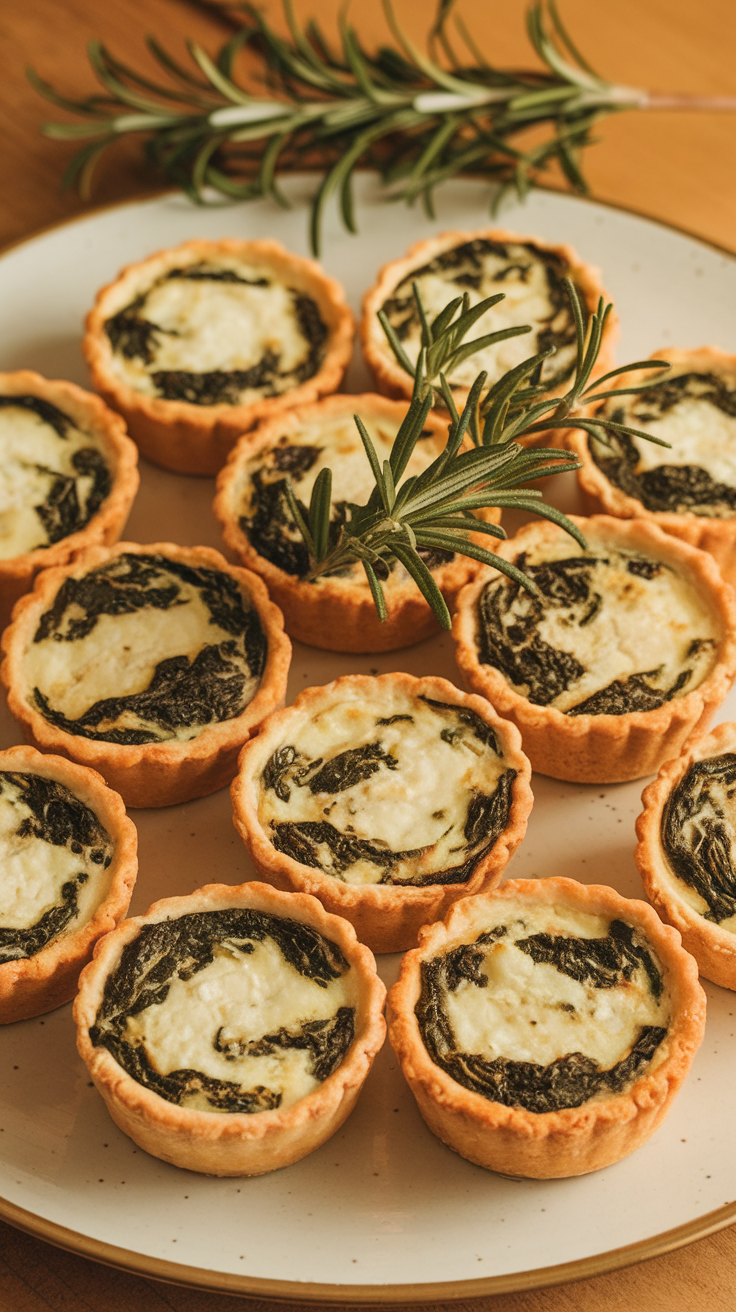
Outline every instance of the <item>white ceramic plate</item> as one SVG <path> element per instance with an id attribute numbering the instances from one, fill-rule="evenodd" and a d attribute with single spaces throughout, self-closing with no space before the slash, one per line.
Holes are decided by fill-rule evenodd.
<path id="1" fill-rule="evenodd" d="M 75 1053 L 70 1006 L 37 1020 L 3 1028 L 0 1038 L 0 1214 L 43 1237 L 99 1259 L 178 1282 L 263 1296 L 360 1302 L 445 1300 L 538 1285 L 614 1268 L 716 1229 L 736 1217 L 736 1137 L 733 1133 L 734 995 L 710 986 L 706 1042 L 666 1124 L 642 1150 L 614 1167 L 584 1178 L 540 1183 L 505 1179 L 476 1168 L 447 1150 L 424 1127 L 387 1045 L 377 1061 L 355 1112 L 342 1130 L 317 1153 L 287 1170 L 253 1180 L 216 1180 L 177 1170 L 140 1152 L 112 1123 Z M 0 259 L 0 368 L 35 367 L 49 376 L 87 382 L 79 351 L 81 322 L 96 290 L 126 263 L 190 237 L 273 236 L 306 255 L 306 199 L 314 180 L 294 177 L 288 187 L 295 209 L 283 212 L 264 202 L 238 208 L 196 209 L 175 195 L 103 211 L 31 239 Z M 736 261 L 686 236 L 623 212 L 547 192 L 503 214 L 504 226 L 573 244 L 584 258 L 600 265 L 623 322 L 619 360 L 641 358 L 660 346 L 716 344 L 736 352 Z M 642 895 L 632 855 L 641 784 L 586 788 L 535 777 L 536 800 L 527 838 L 513 864 L 514 877 L 566 875 Z M 211 881 L 241 883 L 254 873 L 231 822 L 228 790 L 168 811 L 134 812 L 140 835 L 140 875 L 132 910 Z M 474 181 L 450 185 L 439 195 L 439 218 L 431 223 L 416 210 L 378 204 L 370 176 L 359 180 L 359 238 L 345 234 L 332 214 L 326 229 L 324 264 L 345 286 L 355 309 L 381 263 L 402 253 L 410 242 L 447 227 L 474 228 L 488 224 L 487 190 Z M 164 473 L 146 465 L 126 537 L 222 545 L 211 509 L 212 482 Z M 342 657 L 296 647 L 290 693 L 345 673 L 397 669 L 455 677 L 451 641 L 442 636 L 403 652 L 375 657 Z M 20 741 L 19 730 L 4 713 L 2 747 Z M 346 388 L 359 391 L 369 382 L 356 362 Z M 570 506 L 570 487 L 563 484 L 552 497 Z M 392 981 L 398 959 L 383 958 L 384 975 Z M 736 717 L 734 699 L 720 718 Z"/>

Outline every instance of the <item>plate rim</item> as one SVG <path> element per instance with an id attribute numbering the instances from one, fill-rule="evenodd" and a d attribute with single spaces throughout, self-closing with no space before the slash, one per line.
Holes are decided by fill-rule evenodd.
<path id="1" fill-rule="evenodd" d="M 110 212 L 144 204 L 170 196 L 185 196 L 181 189 L 174 187 L 162 187 L 144 191 L 133 197 L 91 205 L 83 211 L 41 226 L 30 233 L 0 245 L 0 260 L 27 244 L 62 229 Z M 556 187 L 536 184 L 533 191 L 562 197 L 573 202 L 625 214 L 669 231 L 674 232 L 727 257 L 736 260 L 736 245 L 729 247 L 677 223 L 659 218 L 635 207 L 598 198 L 591 195 L 568 192 Z M 317 171 L 295 170 L 289 172 L 289 177 L 297 178 L 318 177 Z M 376 170 L 357 169 L 357 175 L 379 176 Z M 467 176 L 467 181 L 482 181 L 481 176 Z M 244 205 L 249 202 L 233 202 L 233 208 L 239 203 Z M 497 216 L 498 222 L 502 220 L 502 213 Z M 357 230 L 353 235 L 359 238 L 360 234 Z M 199 208 L 192 203 L 193 210 Z"/>
<path id="2" fill-rule="evenodd" d="M 19 1206 L 0 1195 L 0 1218 L 21 1231 L 61 1249 L 125 1272 L 185 1287 L 285 1302 L 374 1305 L 388 1303 L 408 1305 L 435 1302 L 450 1302 L 538 1289 L 589 1279 L 658 1257 L 712 1235 L 736 1222 L 736 1200 L 696 1218 L 649 1238 L 565 1263 L 499 1275 L 453 1281 L 392 1284 L 330 1284 L 273 1279 L 192 1266 L 146 1255 L 88 1236 Z M 108 213 L 183 194 L 178 188 L 163 187 L 121 200 L 103 203 L 49 224 L 0 247 L 0 262 L 21 248 L 58 231 Z M 680 225 L 656 217 L 626 205 L 546 186 L 534 188 L 576 203 L 627 215 L 679 235 L 736 261 L 736 251 Z M 294 177 L 312 176 L 306 171 L 296 171 Z"/>
<path id="3" fill-rule="evenodd" d="M 537 1269 L 458 1281 L 367 1285 L 288 1281 L 223 1272 L 152 1257 L 87 1236 L 29 1211 L 0 1196 L 0 1217 L 18 1229 L 62 1249 L 116 1269 L 168 1283 L 215 1292 L 255 1297 L 280 1302 L 374 1305 L 390 1303 L 404 1305 L 451 1302 L 551 1287 L 604 1275 L 661 1256 L 724 1229 L 736 1220 L 736 1200 L 710 1212 L 702 1217 L 643 1240 L 585 1258 Z"/>

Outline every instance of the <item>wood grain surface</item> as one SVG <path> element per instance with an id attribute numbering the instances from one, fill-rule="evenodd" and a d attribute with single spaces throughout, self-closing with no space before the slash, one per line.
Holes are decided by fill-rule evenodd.
<path id="1" fill-rule="evenodd" d="M 143 37 L 149 31 L 180 55 L 187 34 L 213 50 L 226 31 L 217 16 L 183 0 L 116 0 L 103 8 L 96 0 L 4 0 L 0 24 L 0 247 L 90 208 L 72 193 L 61 193 L 58 180 L 71 148 L 43 139 L 38 125 L 57 115 L 29 87 L 23 69 L 30 64 L 60 91 L 74 97 L 95 89 L 84 49 L 89 38 L 101 37 L 117 55 L 142 69 L 147 65 Z M 625 113 L 601 122 L 600 142 L 587 153 L 586 170 L 594 196 L 667 221 L 736 252 L 736 114 L 685 111 Z M 736 2 L 721 0 L 559 0 L 562 14 L 591 63 L 610 80 L 662 91 L 736 96 Z M 166 1285 L 109 1269 L 53 1248 L 0 1222 L 0 1312 L 81 1312 L 90 1308 L 96 1312 L 218 1312 L 239 1307 L 271 1312 L 282 1305 Z M 453 1304 L 454 1309 L 494 1312 L 732 1312 L 736 1285 L 736 1231 L 735 1227 L 663 1257 L 612 1274 L 558 1287 Z M 524 28 L 525 0 L 460 0 L 460 8 L 490 59 L 501 64 L 530 64 Z M 101 205 L 153 192 L 160 185 L 132 144 L 122 143 L 100 166 L 94 202 Z M 350 15 L 367 43 L 388 35 L 378 0 L 363 0 Z M 421 40 L 434 6 L 414 0 L 395 0 L 402 20 L 413 38 Z M 318 15 L 332 31 L 339 0 L 298 0 L 299 13 Z M 278 0 L 261 5 L 274 23 L 281 24 Z M 297 1312 L 308 1305 L 289 1304 Z"/>

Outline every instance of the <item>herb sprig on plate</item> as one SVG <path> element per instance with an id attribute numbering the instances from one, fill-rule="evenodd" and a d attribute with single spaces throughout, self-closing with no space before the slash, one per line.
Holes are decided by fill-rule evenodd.
<path id="1" fill-rule="evenodd" d="M 574 412 L 614 395 L 632 394 L 651 386 L 651 380 L 613 391 L 605 386 L 614 377 L 637 370 L 668 369 L 666 362 L 648 360 L 618 367 L 590 384 L 610 306 L 600 302 L 586 324 L 577 290 L 570 279 L 565 279 L 576 327 L 576 364 L 568 391 L 563 396 L 548 396 L 541 380 L 542 365 L 555 352 L 553 347 L 534 354 L 489 386 L 485 370 L 479 373 L 459 414 L 448 378 L 457 365 L 480 350 L 512 336 L 532 331 L 528 326 L 508 328 L 465 342 L 467 333 L 504 295 L 491 296 L 471 308 L 468 293 L 450 302 L 431 323 L 427 320 L 417 284 L 412 287 L 422 327 L 422 339 L 416 365 L 409 359 L 385 316 L 378 314 L 397 361 L 414 379 L 411 404 L 395 438 L 389 459 L 381 465 L 368 432 L 358 414 L 354 416 L 376 485 L 365 505 L 348 503 L 342 524 L 331 520 L 332 471 L 325 467 L 315 479 L 308 511 L 299 504 L 288 480 L 285 489 L 292 514 L 309 552 L 309 580 L 362 563 L 380 619 L 385 620 L 388 612 L 382 582 L 387 579 L 392 561 L 398 561 L 414 580 L 444 628 L 452 622 L 443 595 L 422 556 L 422 549 L 460 553 L 496 568 L 532 592 L 538 591 L 529 576 L 475 540 L 476 534 L 503 540 L 507 536 L 500 526 L 477 519 L 472 512 L 493 507 L 528 511 L 560 525 L 584 547 L 581 531 L 559 510 L 545 503 L 539 490 L 523 486 L 530 480 L 580 468 L 565 450 L 551 447 L 525 448 L 519 441 L 556 429 L 581 428 L 605 442 L 608 434 L 624 434 L 667 445 L 647 434 L 600 415 L 589 419 Z M 421 473 L 402 480 L 430 410 L 440 400 L 451 417 L 445 450 Z"/>
<path id="2" fill-rule="evenodd" d="M 434 188 L 448 179 L 464 175 L 482 176 L 496 184 L 495 206 L 509 189 L 522 198 L 555 162 L 574 191 L 587 191 L 579 160 L 601 116 L 629 108 L 736 108 L 732 99 L 657 95 L 642 89 L 611 84 L 595 73 L 564 27 L 553 0 L 536 0 L 527 11 L 528 36 L 543 69 L 520 71 L 496 68 L 484 58 L 460 17 L 452 15 L 455 0 L 439 0 L 426 55 L 402 31 L 390 0 L 382 2 L 395 44 L 368 52 L 344 16 L 340 22 L 340 49 L 333 49 L 314 20 L 303 29 L 296 20 L 291 0 L 282 0 L 292 40 L 279 38 L 253 4 L 237 2 L 224 7 L 239 26 L 214 57 L 192 40 L 187 43 L 192 66 L 184 66 L 151 36 L 147 43 L 165 78 L 155 81 L 121 62 L 99 40 L 89 43 L 89 60 L 105 94 L 74 100 L 60 94 L 31 69 L 28 74 L 36 90 L 58 107 L 82 116 L 83 123 L 47 123 L 42 130 L 56 140 L 86 142 L 67 166 L 63 181 L 89 195 L 96 163 L 107 148 L 128 134 L 144 134 L 146 156 L 166 179 L 201 204 L 208 199 L 206 189 L 235 202 L 269 196 L 282 205 L 289 204 L 278 184 L 279 170 L 307 164 L 324 172 L 312 205 L 311 240 L 317 254 L 325 203 L 336 194 L 346 228 L 356 231 L 351 185 L 356 166 L 379 168 L 390 198 L 421 202 L 432 216 Z M 236 63 L 244 48 L 260 62 L 264 91 L 254 94 L 239 77 Z M 543 139 L 525 146 L 522 135 L 531 127 L 547 129 Z"/>

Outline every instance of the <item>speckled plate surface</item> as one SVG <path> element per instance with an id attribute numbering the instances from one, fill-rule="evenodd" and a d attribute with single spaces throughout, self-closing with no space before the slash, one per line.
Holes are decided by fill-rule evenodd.
<path id="1" fill-rule="evenodd" d="M 295 1167 L 253 1180 L 215 1180 L 183 1172 L 146 1156 L 112 1125 L 75 1052 L 70 1008 L 0 1031 L 0 1216 L 63 1246 L 147 1274 L 211 1288 L 271 1297 L 368 1302 L 447 1300 L 591 1275 L 687 1242 L 736 1218 L 736 1137 L 733 1133 L 734 996 L 710 985 L 706 1042 L 666 1124 L 639 1153 L 596 1175 L 566 1181 L 532 1182 L 499 1178 L 465 1162 L 434 1139 L 421 1121 L 388 1047 L 380 1055 L 353 1116 L 331 1142 Z M 288 186 L 295 208 L 285 212 L 263 203 L 237 208 L 195 209 L 175 195 L 103 211 L 23 243 L 0 259 L 0 368 L 26 367 L 86 384 L 79 348 L 82 320 L 96 290 L 129 261 L 194 236 L 276 237 L 297 252 L 308 254 L 305 206 L 314 180 L 293 178 Z M 621 360 L 641 358 L 660 346 L 714 344 L 736 351 L 736 260 L 677 232 L 623 212 L 548 192 L 502 214 L 503 226 L 573 244 L 584 258 L 600 266 L 622 319 Z M 526 839 L 511 866 L 514 877 L 563 875 L 611 884 L 626 895 L 642 895 L 632 856 L 642 783 L 603 788 L 561 784 L 535 776 L 535 805 Z M 228 790 L 168 811 L 133 812 L 140 836 L 140 874 L 132 910 L 211 881 L 240 883 L 254 874 L 232 826 Z M 359 180 L 359 238 L 349 236 L 329 217 L 323 263 L 345 285 L 354 308 L 381 263 L 402 253 L 411 241 L 448 227 L 478 228 L 488 222 L 487 189 L 473 181 L 453 184 L 440 193 L 436 223 L 414 210 L 377 204 L 371 177 Z M 213 481 L 167 474 L 143 463 L 141 489 L 125 536 L 222 546 L 211 508 Z M 398 670 L 456 678 L 451 642 L 443 636 L 396 654 L 348 658 L 296 647 L 290 693 L 345 673 Z M 4 711 L 0 746 L 20 741 L 20 732 Z M 572 509 L 575 494 L 563 478 L 550 498 Z M 361 391 L 369 382 L 356 360 L 345 389 Z M 394 979 L 398 958 L 381 962 L 386 981 Z M 734 693 L 719 718 L 736 718 Z"/>

